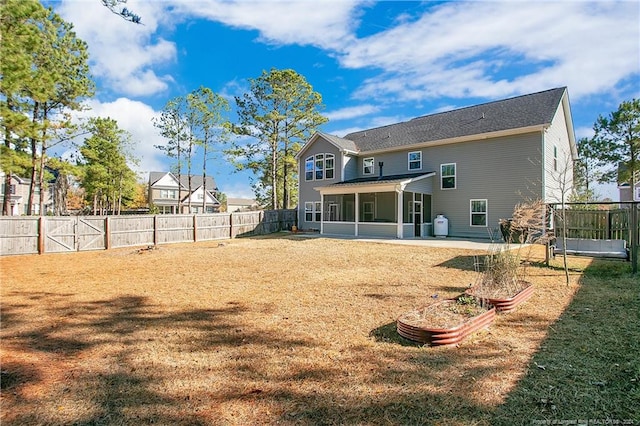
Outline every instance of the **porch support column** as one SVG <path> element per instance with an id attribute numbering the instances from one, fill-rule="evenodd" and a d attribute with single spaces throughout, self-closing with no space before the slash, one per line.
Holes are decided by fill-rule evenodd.
<path id="1" fill-rule="evenodd" d="M 357 191 L 355 194 L 355 236 L 358 236 L 359 232 L 359 194 Z"/>
<path id="2" fill-rule="evenodd" d="M 325 219 L 324 200 L 324 194 L 321 193 L 321 214 L 320 233 L 321 235 L 324 234 L 324 223 Z"/>
<path id="3" fill-rule="evenodd" d="M 403 237 L 403 189 L 396 189 L 397 197 L 397 238 L 402 239 Z"/>

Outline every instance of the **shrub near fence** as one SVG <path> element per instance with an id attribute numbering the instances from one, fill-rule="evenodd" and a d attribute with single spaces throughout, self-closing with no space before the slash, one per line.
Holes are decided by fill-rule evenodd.
<path id="1" fill-rule="evenodd" d="M 289 229 L 296 224 L 297 216 L 296 210 L 272 210 L 262 211 L 195 215 L 161 215 L 57 217 L 47 216 L 0 217 L 0 255 L 9 255 L 66 252 L 107 249 L 111 248 L 235 238 L 243 236 L 267 234 Z"/>

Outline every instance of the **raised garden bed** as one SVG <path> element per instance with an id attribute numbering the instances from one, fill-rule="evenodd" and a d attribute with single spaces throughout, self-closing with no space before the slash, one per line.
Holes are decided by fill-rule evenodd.
<path id="1" fill-rule="evenodd" d="M 405 313 L 397 319 L 397 333 L 407 339 L 432 346 L 454 345 L 459 343 L 473 333 L 490 325 L 494 321 L 496 310 L 492 307 L 488 309 L 478 305 L 460 309 L 459 298 L 449 299 Z"/>
<path id="2" fill-rule="evenodd" d="M 465 293 L 473 296 L 482 301 L 482 303 L 494 306 L 497 312 L 502 313 L 507 313 L 512 311 L 533 296 L 534 288 L 533 284 L 526 281 L 520 281 L 521 287 L 522 289 L 514 295 L 510 297 L 502 297 L 499 295 L 482 295 L 477 288 L 470 288 Z"/>

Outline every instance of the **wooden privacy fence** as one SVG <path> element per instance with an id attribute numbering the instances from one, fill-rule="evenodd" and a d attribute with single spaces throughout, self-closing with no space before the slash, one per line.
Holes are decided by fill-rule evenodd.
<path id="1" fill-rule="evenodd" d="M 628 245 L 631 245 L 632 232 L 630 226 L 632 209 L 595 210 L 567 209 L 566 210 L 556 209 L 554 216 L 554 223 L 555 229 L 560 230 L 566 225 L 567 237 L 571 238 L 590 239 L 600 239 L 598 240 L 611 239 L 626 240 Z"/>
<path id="2" fill-rule="evenodd" d="M 0 217 L 0 255 L 8 255 L 101 250 L 122 247 L 235 238 L 241 236 L 268 234 L 291 228 L 297 221 L 297 210 L 270 210 L 264 211 L 190 215 L 145 215 L 123 216 L 68 216 L 60 217 L 48 216 Z"/>

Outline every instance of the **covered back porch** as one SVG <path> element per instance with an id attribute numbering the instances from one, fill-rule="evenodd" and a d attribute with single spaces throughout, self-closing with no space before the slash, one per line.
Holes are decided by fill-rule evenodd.
<path id="1" fill-rule="evenodd" d="M 329 235 L 341 235 L 395 238 L 419 238 L 433 235 L 432 214 L 432 178 L 436 172 L 400 175 L 371 178 L 360 178 L 322 187 L 314 188 L 321 194 L 322 215 L 319 233 Z"/>

